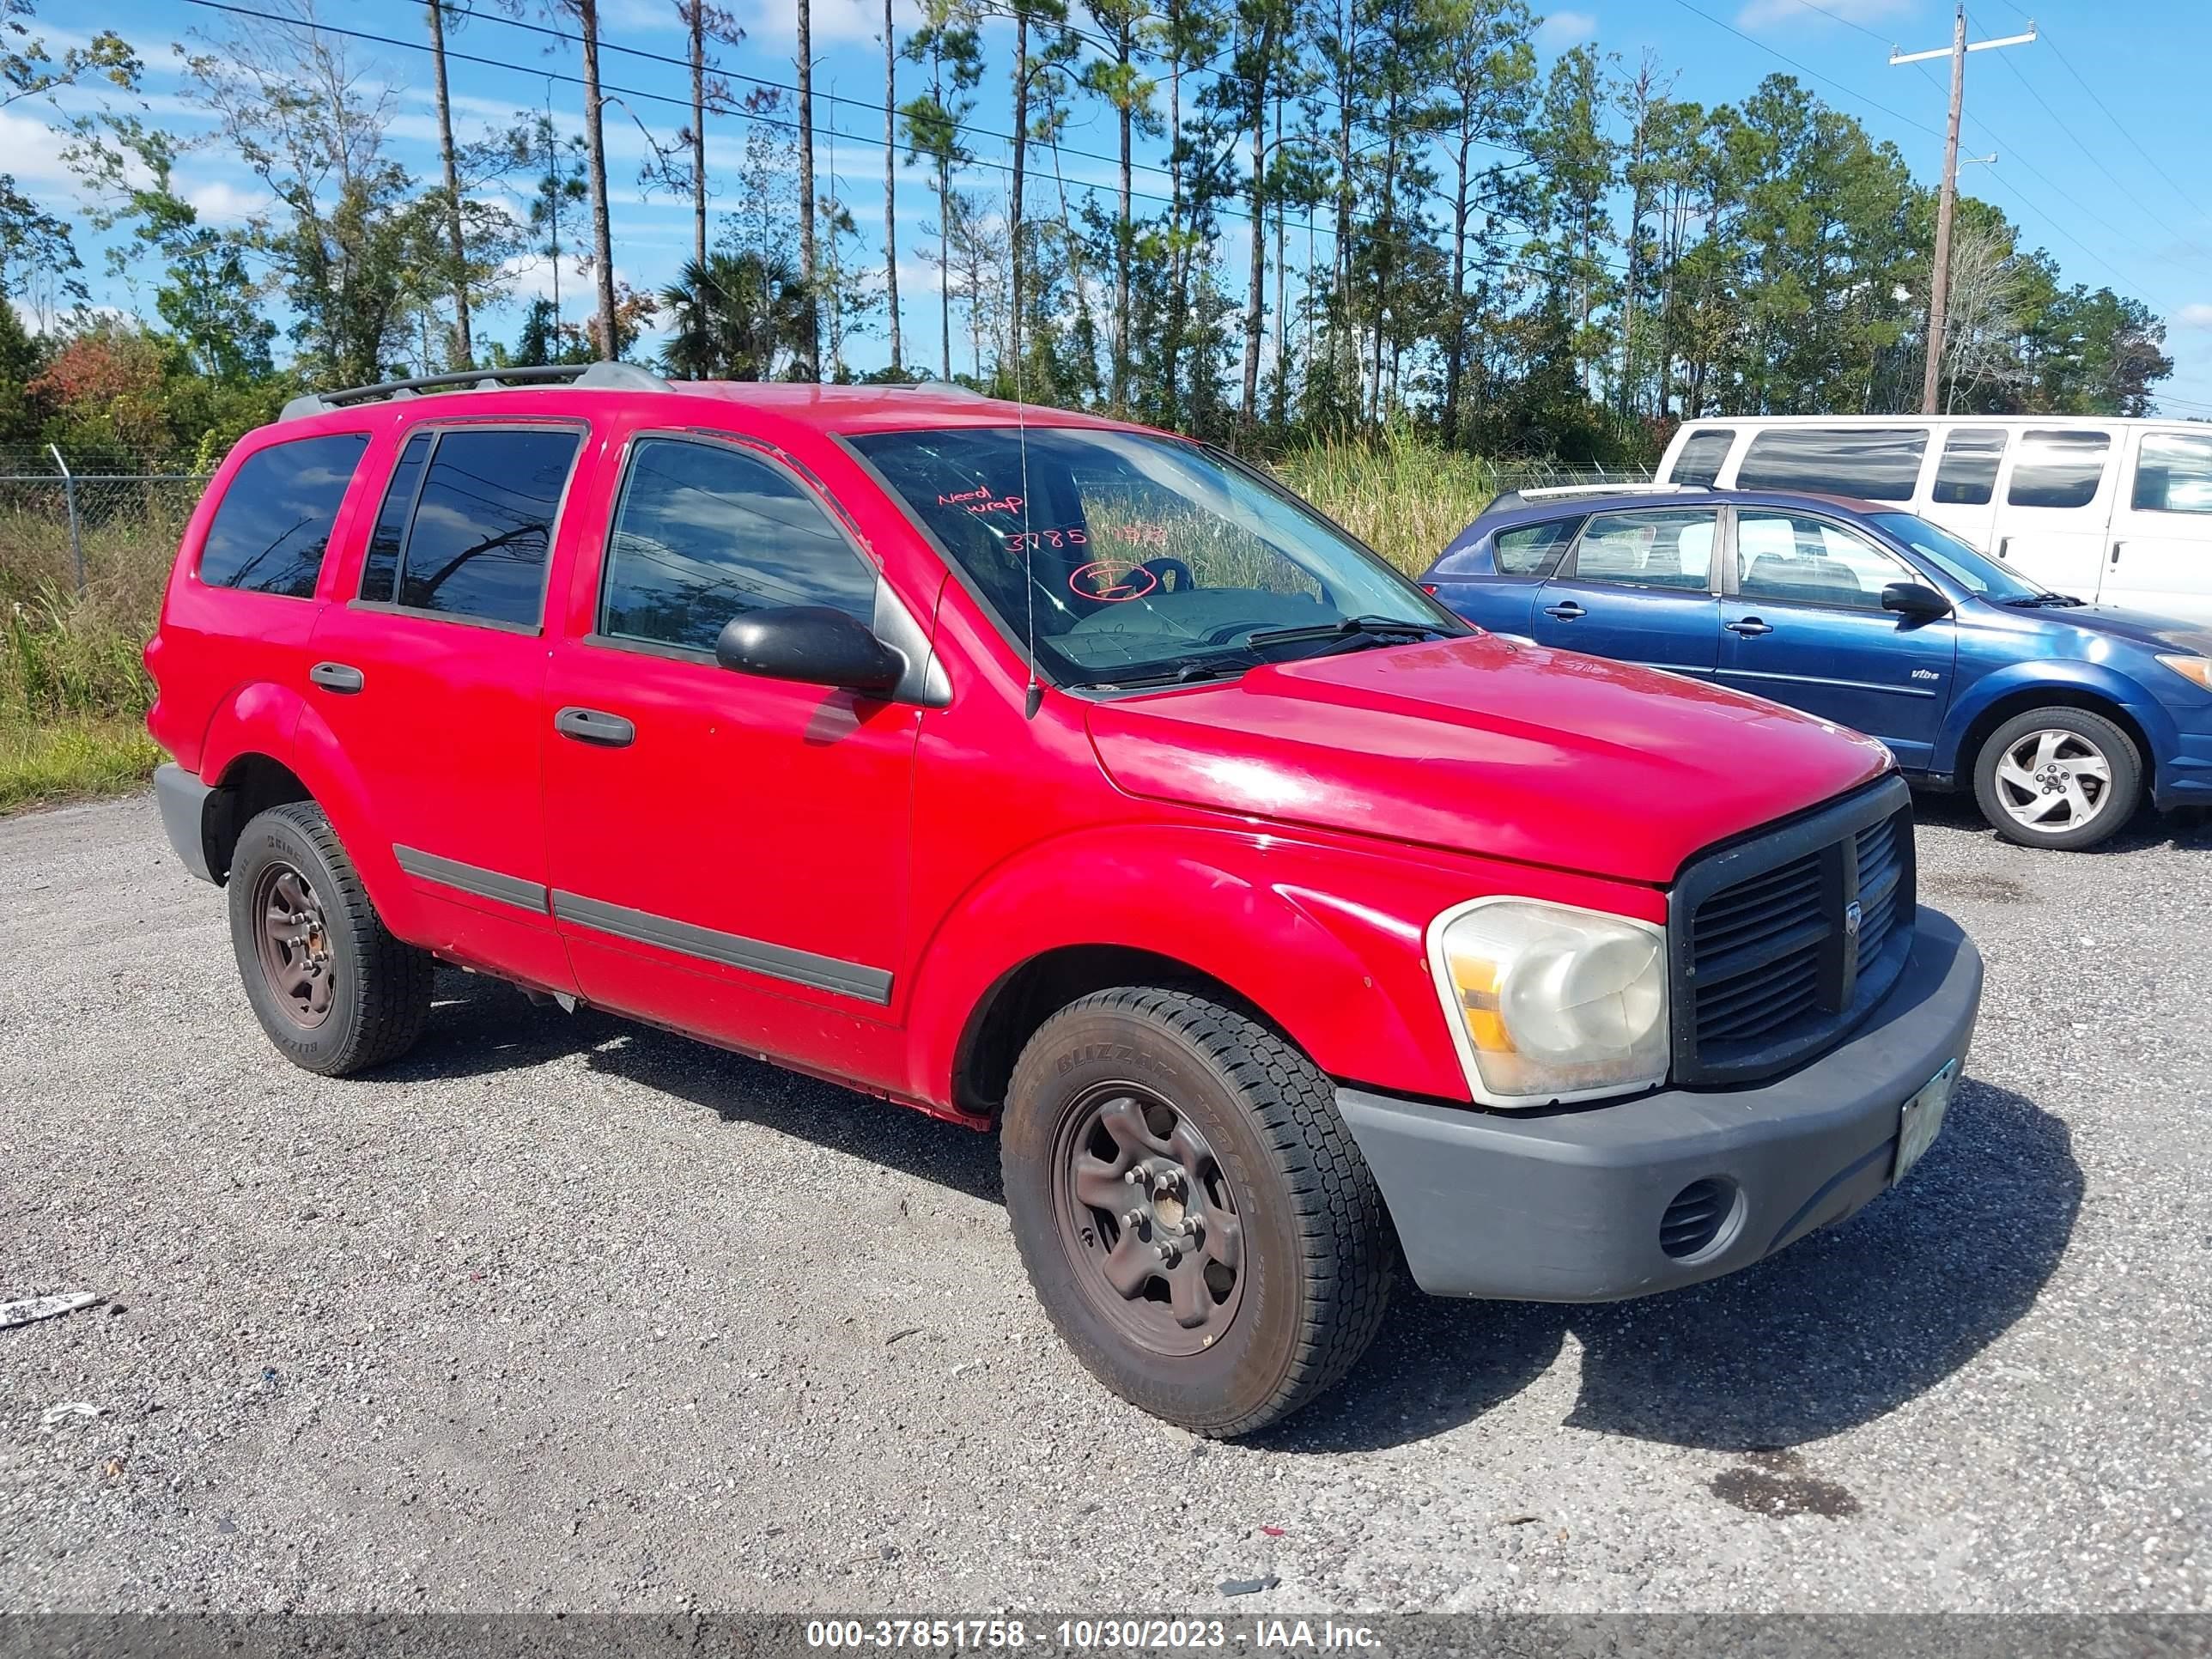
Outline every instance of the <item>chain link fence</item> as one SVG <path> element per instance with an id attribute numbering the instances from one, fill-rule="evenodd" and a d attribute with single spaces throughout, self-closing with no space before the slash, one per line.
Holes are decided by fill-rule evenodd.
<path id="1" fill-rule="evenodd" d="M 42 469 L 27 468 L 20 451 L 0 455 L 0 599 L 58 592 L 104 599 L 117 614 L 150 613 L 187 522 L 208 483 L 208 475 L 162 471 L 79 475 L 50 449 Z"/>

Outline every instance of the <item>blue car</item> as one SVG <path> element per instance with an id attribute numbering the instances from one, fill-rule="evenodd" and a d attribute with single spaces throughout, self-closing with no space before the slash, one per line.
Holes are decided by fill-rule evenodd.
<path id="1" fill-rule="evenodd" d="M 1421 583 L 1462 617 L 1501 635 L 1662 669 L 1753 693 L 1881 738 L 1916 782 L 1970 788 L 1999 834 L 2024 846 L 2087 848 L 2119 830 L 2146 798 L 2161 809 L 2212 803 L 2212 632 L 2052 593 L 1922 518 L 1875 503 L 1812 493 L 1656 489 L 1513 493 L 1499 498 L 1427 570 Z"/>

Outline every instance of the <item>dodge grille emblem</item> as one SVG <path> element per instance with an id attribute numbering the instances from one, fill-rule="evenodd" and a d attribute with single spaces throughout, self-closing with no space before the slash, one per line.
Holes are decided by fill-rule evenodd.
<path id="1" fill-rule="evenodd" d="M 1846 905 L 1844 919 L 1844 932 L 1847 938 L 1856 939 L 1859 934 L 1862 922 L 1863 913 L 1861 902 L 1853 900 Z"/>

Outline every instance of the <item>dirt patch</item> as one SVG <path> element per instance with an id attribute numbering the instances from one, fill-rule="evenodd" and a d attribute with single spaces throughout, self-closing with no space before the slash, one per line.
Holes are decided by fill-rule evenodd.
<path id="1" fill-rule="evenodd" d="M 1981 900 L 2001 903 L 2032 902 L 2034 896 L 2027 885 L 2016 878 L 1977 872 L 1924 875 L 1920 885 L 1925 893 L 1958 898 Z"/>

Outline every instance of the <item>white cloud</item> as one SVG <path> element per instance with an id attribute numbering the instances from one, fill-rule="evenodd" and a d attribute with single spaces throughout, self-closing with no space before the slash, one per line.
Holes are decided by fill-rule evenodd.
<path id="1" fill-rule="evenodd" d="M 2185 305 L 2177 312 L 2176 321 L 2180 327 L 2212 329 L 2212 303 L 2199 302 Z"/>
<path id="2" fill-rule="evenodd" d="M 41 120 L 0 109 L 0 156 L 4 156 L 6 168 L 20 185 L 75 185 L 75 176 L 60 159 L 60 150 L 67 137 Z"/>
<path id="3" fill-rule="evenodd" d="M 226 181 L 216 179 L 184 186 L 181 193 L 203 222 L 213 225 L 237 225 L 271 207 L 274 198 L 268 191 L 254 189 L 242 189 Z"/>
<path id="4" fill-rule="evenodd" d="M 1807 22 L 1817 25 L 1835 21 L 1865 25 L 1899 16 L 1912 10 L 1913 0 L 1820 0 L 1817 6 L 1802 0 L 1752 0 L 1737 13 L 1737 25 L 1750 29 L 1784 22 Z"/>
<path id="5" fill-rule="evenodd" d="M 810 21 L 812 45 L 817 55 L 831 46 L 879 41 L 883 20 L 883 0 L 814 0 Z M 738 14 L 753 47 L 770 43 L 788 47 L 795 43 L 795 8 L 785 0 L 746 0 Z M 915 0 L 895 0 L 895 22 L 902 33 L 919 25 L 922 15 Z"/>
<path id="6" fill-rule="evenodd" d="M 1591 14 L 1571 10 L 1562 10 L 1548 14 L 1535 33 L 1536 44 L 1546 50 L 1560 51 L 1595 37 L 1597 31 L 1597 20 Z"/>

